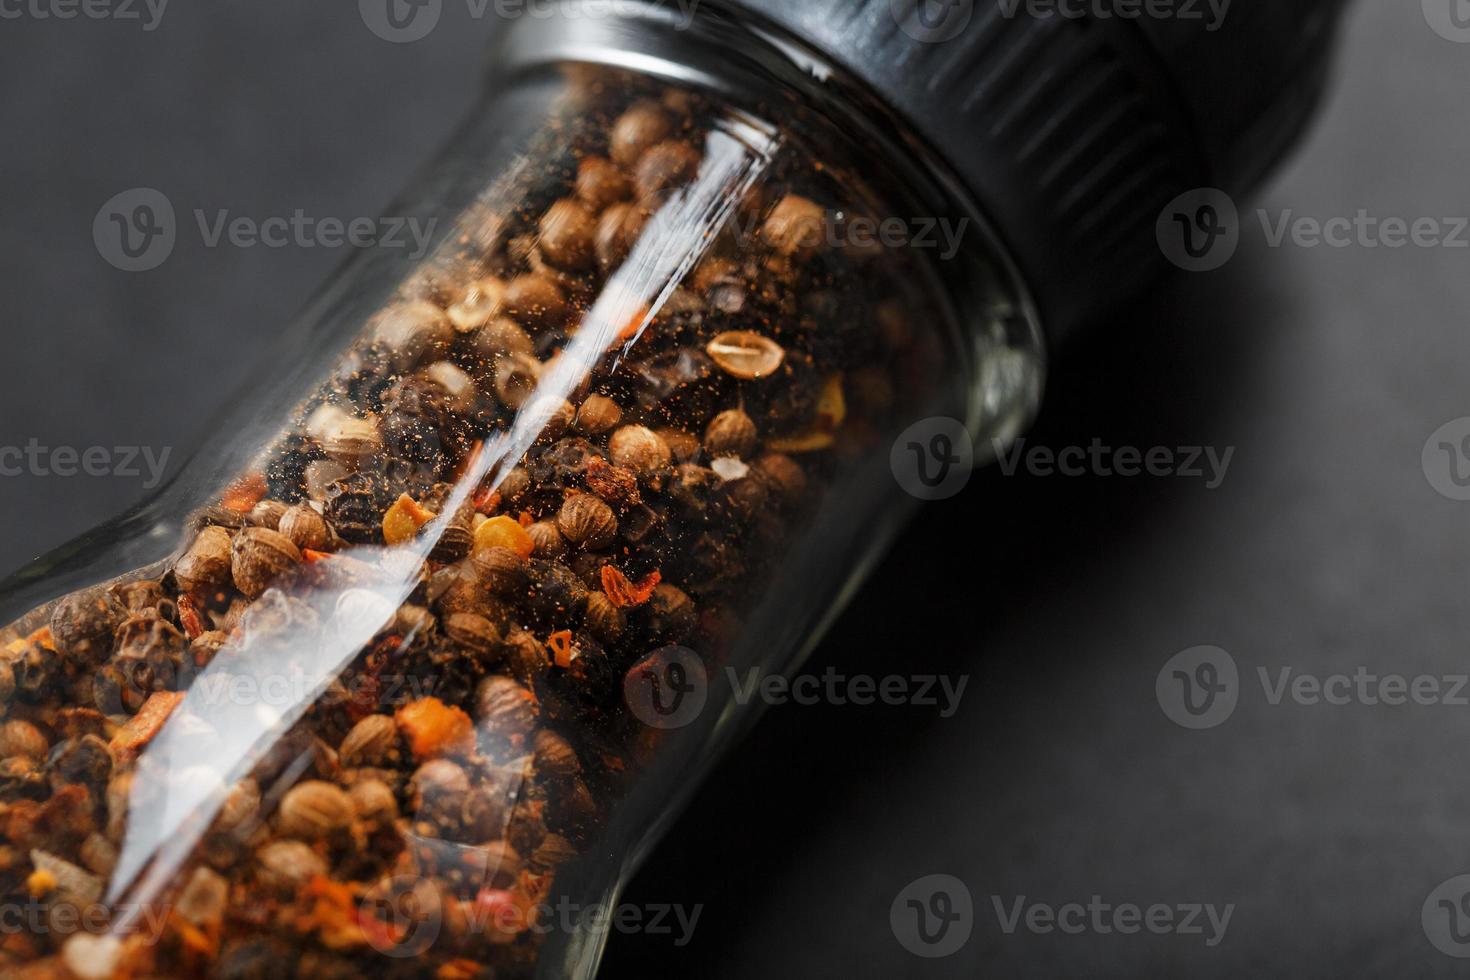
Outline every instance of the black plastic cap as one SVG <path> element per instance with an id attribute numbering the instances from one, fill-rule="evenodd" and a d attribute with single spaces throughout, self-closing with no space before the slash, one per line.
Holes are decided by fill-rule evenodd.
<path id="1" fill-rule="evenodd" d="M 1157 219 L 1169 202 L 1186 191 L 1212 186 L 1235 196 L 1248 194 L 1303 130 L 1322 91 L 1335 26 L 1346 0 L 1016 0 L 727 0 L 809 45 L 862 81 L 946 160 L 991 218 L 1033 291 L 1051 341 L 1101 313 L 1167 266 L 1154 234 Z"/>

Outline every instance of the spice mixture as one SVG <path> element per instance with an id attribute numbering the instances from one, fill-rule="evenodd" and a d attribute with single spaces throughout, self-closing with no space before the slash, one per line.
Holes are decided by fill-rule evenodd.
<path id="1" fill-rule="evenodd" d="M 933 369 L 934 342 L 905 315 L 915 308 L 891 261 L 824 240 L 830 213 L 854 205 L 833 175 L 797 151 L 755 153 L 729 118 L 687 93 L 622 91 L 578 105 L 575 123 L 544 153 L 489 233 L 467 232 L 398 290 L 258 464 L 195 517 L 179 555 L 164 566 L 60 599 L 0 638 L 0 902 L 26 910 L 25 928 L 0 931 L 0 975 L 31 978 L 504 977 L 533 973 L 548 932 L 539 920 L 560 871 L 593 848 L 613 809 L 669 737 L 631 711 L 623 687 L 688 648 L 714 672 L 780 558 L 846 462 L 872 453 Z M 697 244 L 661 245 L 694 208 Z M 727 178 L 711 172 L 722 159 L 758 163 Z M 694 260 L 659 272 L 658 262 L 685 252 Z"/>

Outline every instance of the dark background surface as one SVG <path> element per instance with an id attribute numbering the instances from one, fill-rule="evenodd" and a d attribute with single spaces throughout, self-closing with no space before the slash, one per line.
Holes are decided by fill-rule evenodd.
<path id="1" fill-rule="evenodd" d="M 1270 706 L 1254 680 L 1255 668 L 1446 675 L 1467 670 L 1467 509 L 1431 489 L 1419 459 L 1431 431 L 1470 412 L 1467 251 L 1268 248 L 1256 227 L 1223 271 L 1168 281 L 1058 361 L 1034 444 L 1237 447 L 1225 485 L 1209 492 L 1198 481 L 980 476 L 961 497 L 927 507 L 814 658 L 812 672 L 970 674 L 969 691 L 953 719 L 923 708 L 777 707 L 710 780 L 627 894 L 628 902 L 703 905 L 693 943 L 676 949 L 666 936 L 613 937 L 604 975 L 953 977 L 1238 976 L 1453 976 L 1462 965 L 1433 950 L 1420 928 L 1420 904 L 1442 879 L 1470 870 L 1470 707 Z M 101 202 L 129 186 L 159 187 L 181 208 L 373 216 L 449 132 L 475 90 L 483 31 L 451 20 L 419 45 L 387 45 L 366 32 L 353 6 L 260 1 L 169 8 L 158 31 L 110 22 L 0 22 L 0 293 L 4 298 L 0 444 L 173 446 L 176 462 L 206 439 L 199 426 L 343 256 L 330 250 L 204 249 L 194 235 L 156 272 L 119 273 L 96 255 L 90 225 Z M 1470 49 L 1436 37 L 1413 2 L 1360 2 L 1346 38 L 1336 90 L 1311 138 L 1258 203 L 1310 215 L 1446 216 L 1470 212 L 1465 180 Z M 1217 949 L 1194 937 L 1002 934 L 990 898 L 1235 905 L 1233 921 Z M 0 565 L 13 567 L 141 497 L 137 478 L 0 478 Z M 1236 715 L 1212 732 L 1183 731 L 1154 702 L 1154 676 L 1173 653 L 1203 643 L 1229 649 L 1249 679 Z M 966 948 L 946 960 L 918 960 L 899 946 L 888 927 L 889 903 L 910 880 L 939 872 L 960 877 L 974 896 L 978 923 Z"/>

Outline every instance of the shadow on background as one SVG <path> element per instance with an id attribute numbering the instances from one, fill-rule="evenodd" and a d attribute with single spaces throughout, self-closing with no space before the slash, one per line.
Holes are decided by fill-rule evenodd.
<path id="1" fill-rule="evenodd" d="M 884 791 L 885 775 L 900 771 L 926 749 L 933 724 L 955 724 L 932 711 L 824 705 L 771 707 L 750 735 L 708 777 L 688 809 L 634 880 L 623 899 L 627 904 L 703 904 L 703 913 L 690 944 L 676 948 L 670 936 L 613 935 L 601 977 L 751 975 L 776 975 L 780 946 L 742 932 L 745 914 L 788 881 L 805 848 L 848 812 L 881 813 L 892 806 L 954 808 L 941 784 L 929 800 L 895 800 Z M 1161 480 L 1004 476 L 992 467 L 953 500 L 926 506 L 810 660 L 804 671 L 818 676 L 830 665 L 847 675 L 973 674 L 972 684 L 1035 687 L 1054 664 L 1015 662 L 992 641 L 1029 617 L 1066 614 L 1048 605 L 1048 580 L 1058 566 L 1127 550 L 1128 539 L 1159 519 L 1164 507 L 1188 505 Z M 1270 265 L 1245 252 L 1224 270 L 1207 276 L 1173 276 L 1056 356 L 1045 407 L 1027 441 L 1046 446 L 1088 445 L 1095 437 L 1112 446 L 1209 445 L 1211 435 L 1229 427 L 1233 402 L 1249 389 L 1264 337 L 1264 305 L 1285 302 Z M 969 719 L 977 738 L 997 736 L 997 719 Z M 978 611 L 957 622 L 945 613 L 945 604 Z M 873 840 L 873 857 L 883 855 L 888 841 Z M 813 906 L 832 898 L 813 894 Z"/>

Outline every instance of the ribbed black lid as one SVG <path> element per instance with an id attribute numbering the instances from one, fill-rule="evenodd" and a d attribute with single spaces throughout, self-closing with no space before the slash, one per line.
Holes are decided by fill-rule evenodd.
<path id="1" fill-rule="evenodd" d="M 945 157 L 990 215 L 1031 285 L 1052 338 L 1083 322 L 1166 266 L 1154 230 L 1162 209 L 1181 193 L 1200 187 L 1216 187 L 1234 196 L 1248 193 L 1303 129 L 1322 88 L 1333 29 L 1346 0 L 1183 0 L 742 0 L 728 1 L 813 46 L 865 83 Z"/>

